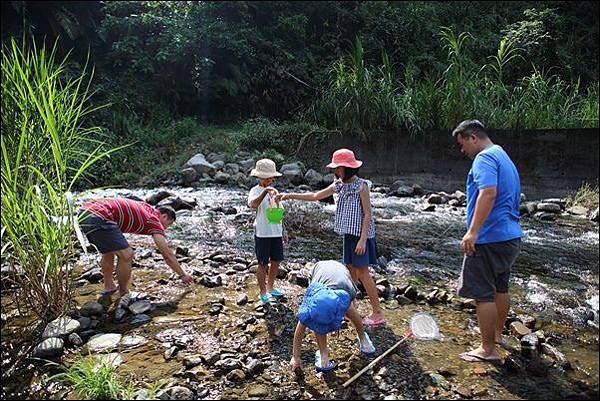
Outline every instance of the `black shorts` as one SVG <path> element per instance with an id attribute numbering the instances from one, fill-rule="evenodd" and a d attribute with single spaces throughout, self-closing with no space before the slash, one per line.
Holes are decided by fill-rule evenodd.
<path id="1" fill-rule="evenodd" d="M 91 243 L 98 249 L 100 253 L 104 254 L 129 248 L 129 245 L 123 234 L 120 230 L 117 224 L 90 214 L 84 211 L 80 211 L 80 218 L 79 225 L 89 241 Z"/>
<path id="2" fill-rule="evenodd" d="M 507 293 L 511 268 L 515 261 L 520 251 L 521 245 L 521 239 L 517 238 L 509 241 L 475 245 L 475 252 L 471 255 L 464 257 L 461 274 L 458 285 L 458 295 L 465 298 L 474 299 L 481 302 L 494 302 L 496 293 Z"/>
<path id="3" fill-rule="evenodd" d="M 269 261 L 281 261 L 284 259 L 283 248 L 283 242 L 282 237 L 265 238 L 257 237 L 255 235 L 255 249 L 258 262 L 261 265 L 265 265 L 269 263 Z"/>

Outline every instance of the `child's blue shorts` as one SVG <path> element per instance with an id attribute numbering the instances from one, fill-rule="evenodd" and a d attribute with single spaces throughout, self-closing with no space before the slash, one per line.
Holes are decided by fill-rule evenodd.
<path id="1" fill-rule="evenodd" d="M 343 260 L 346 265 L 351 264 L 356 267 L 366 267 L 369 265 L 377 264 L 377 247 L 375 238 L 368 238 L 366 244 L 366 249 L 364 255 L 357 255 L 355 252 L 356 246 L 359 240 L 358 236 L 347 234 L 345 234 L 343 238 Z"/>

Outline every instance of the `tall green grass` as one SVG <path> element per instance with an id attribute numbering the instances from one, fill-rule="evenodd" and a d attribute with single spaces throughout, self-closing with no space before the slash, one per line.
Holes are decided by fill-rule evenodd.
<path id="1" fill-rule="evenodd" d="M 378 69 L 365 63 L 365 52 L 359 39 L 346 58 L 341 58 L 333 65 L 330 83 L 310 109 L 309 116 L 316 122 L 331 128 L 359 134 L 365 138 L 381 130 L 406 129 L 413 132 L 420 132 L 427 129 L 451 129 L 464 119 L 477 117 L 491 127 L 511 129 L 548 129 L 598 127 L 598 81 L 583 89 L 579 82 L 566 82 L 554 71 L 541 71 L 533 65 L 530 75 L 508 81 L 507 76 L 516 60 L 523 60 L 522 51 L 506 38 L 501 40 L 495 55 L 489 57 L 490 62 L 480 67 L 467 57 L 466 51 L 471 36 L 467 33 L 456 34 L 448 28 L 442 28 L 440 35 L 441 44 L 447 52 L 447 66 L 441 73 L 418 77 L 406 65 L 403 80 L 396 80 L 394 65 L 384 51 Z"/>
<path id="2" fill-rule="evenodd" d="M 113 363 L 109 355 L 103 355 L 99 357 L 94 357 L 90 355 L 82 357 L 69 366 L 60 365 L 50 361 L 48 365 L 58 368 L 60 372 L 50 377 L 47 381 L 54 382 L 59 382 L 72 388 L 73 394 L 77 399 L 94 400 L 107 400 L 156 399 L 157 394 L 165 384 L 160 382 L 153 385 L 146 389 L 136 388 L 131 381 L 126 382 L 116 373 L 117 367 Z"/>
<path id="3" fill-rule="evenodd" d="M 56 44 L 50 51 L 43 47 L 38 49 L 35 43 L 19 45 L 13 38 L 2 50 L 2 127 L 1 144 L 2 256 L 18 273 L 13 276 L 19 287 L 16 303 L 36 314 L 42 320 L 49 320 L 61 314 L 70 306 L 71 292 L 69 269 L 74 250 L 73 225 L 75 219 L 72 200 L 69 195 L 75 183 L 83 177 L 90 166 L 110 152 L 103 151 L 103 144 L 97 141 L 98 129 L 83 126 L 86 117 L 97 109 L 86 106 L 90 97 L 89 87 L 92 77 L 83 73 L 76 78 L 65 79 L 66 60 L 56 60 Z"/>

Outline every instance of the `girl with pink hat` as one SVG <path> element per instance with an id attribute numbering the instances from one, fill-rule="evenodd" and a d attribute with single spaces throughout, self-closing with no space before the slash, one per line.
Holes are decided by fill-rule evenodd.
<path id="1" fill-rule="evenodd" d="M 356 159 L 354 153 L 348 149 L 338 149 L 333 153 L 332 160 L 326 167 L 335 169 L 336 178 L 330 186 L 320 191 L 313 193 L 297 193 L 279 194 L 276 200 L 294 200 L 315 201 L 323 199 L 338 193 L 334 230 L 343 237 L 343 259 L 351 274 L 353 281 L 362 283 L 369 297 L 372 308 L 372 315 L 365 318 L 362 323 L 367 326 L 377 326 L 385 324 L 384 316 L 379 301 L 378 292 L 374 281 L 369 272 L 369 264 L 376 264 L 376 251 L 375 228 L 370 199 L 370 190 L 371 182 L 357 176 L 358 171 L 363 162 Z"/>

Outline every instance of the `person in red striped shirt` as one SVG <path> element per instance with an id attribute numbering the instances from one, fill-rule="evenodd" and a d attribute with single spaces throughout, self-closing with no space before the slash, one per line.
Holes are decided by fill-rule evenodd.
<path id="1" fill-rule="evenodd" d="M 177 273 L 185 285 L 193 283 L 193 278 L 183 270 L 167 243 L 164 231 L 176 221 L 176 213 L 171 207 L 165 206 L 154 207 L 145 202 L 124 198 L 112 198 L 95 200 L 84 203 L 79 213 L 79 223 L 88 240 L 97 248 L 102 255 L 101 262 L 101 269 L 104 279 L 104 288 L 103 295 L 110 295 L 118 290 L 122 296 L 128 293 L 132 274 L 132 262 L 135 254 L 122 233 L 131 233 L 152 236 L 156 246 L 163 256 L 168 266 Z M 115 256 L 117 260 L 116 267 L 117 286 L 113 279 L 113 272 L 115 268 Z"/>

